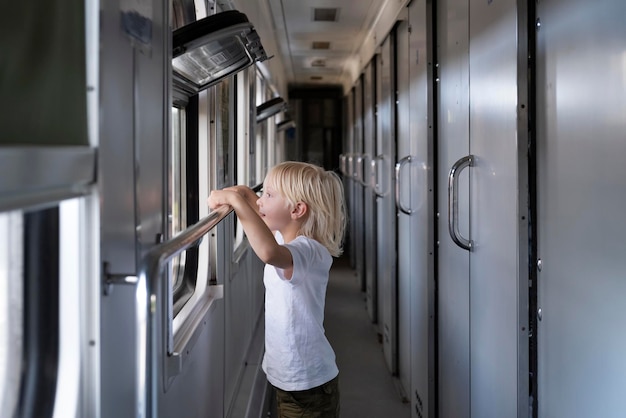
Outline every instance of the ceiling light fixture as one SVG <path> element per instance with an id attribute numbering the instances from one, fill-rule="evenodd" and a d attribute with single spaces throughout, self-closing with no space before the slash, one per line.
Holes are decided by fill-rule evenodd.
<path id="1" fill-rule="evenodd" d="M 276 128 L 277 132 L 280 132 L 286 130 L 290 128 L 296 128 L 296 123 L 291 118 L 288 119 L 280 122 L 276 124 Z"/>
<path id="2" fill-rule="evenodd" d="M 262 122 L 268 118 L 277 114 L 282 111 L 287 111 L 288 107 L 287 103 L 280 97 L 275 98 L 271 99 L 261 105 L 257 106 L 256 111 L 257 112 L 256 121 L 258 123 Z"/>
<path id="3" fill-rule="evenodd" d="M 226 77 L 246 68 L 255 62 L 266 60 L 267 56 L 257 33 L 252 25 L 244 14 L 235 10 L 231 10 L 212 15 L 175 30 L 173 34 L 173 56 L 172 63 L 174 84 L 188 93 L 195 94 L 217 83 Z"/>

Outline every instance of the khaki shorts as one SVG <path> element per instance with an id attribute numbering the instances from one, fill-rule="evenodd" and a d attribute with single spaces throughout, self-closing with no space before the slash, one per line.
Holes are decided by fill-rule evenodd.
<path id="1" fill-rule="evenodd" d="M 278 415 L 281 418 L 338 418 L 340 409 L 339 400 L 339 393 L 338 376 L 330 381 L 320 386 L 311 389 L 300 391 L 284 391 L 275 387 Z"/>

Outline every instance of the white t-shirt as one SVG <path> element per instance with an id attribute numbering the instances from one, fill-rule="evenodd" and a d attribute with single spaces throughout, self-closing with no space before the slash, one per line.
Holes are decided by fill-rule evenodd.
<path id="1" fill-rule="evenodd" d="M 266 290 L 265 309 L 265 352 L 262 366 L 271 384 L 285 391 L 297 391 L 310 389 L 328 382 L 338 375 L 334 352 L 327 339 L 323 328 L 325 297 L 332 257 L 326 248 L 315 240 L 300 235 L 296 239 L 285 245 L 291 252 L 293 260 L 293 271 L 291 280 L 285 279 L 283 270 L 270 265 L 265 265 L 264 282 Z M 276 238 L 279 243 L 283 243 L 282 236 L 277 231 Z"/>

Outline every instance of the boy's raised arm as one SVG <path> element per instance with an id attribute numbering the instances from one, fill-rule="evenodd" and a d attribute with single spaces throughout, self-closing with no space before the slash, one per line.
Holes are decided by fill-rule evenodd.
<path id="1" fill-rule="evenodd" d="M 208 199 L 208 206 L 213 209 L 223 205 L 228 205 L 232 206 L 243 227 L 252 248 L 257 255 L 264 263 L 285 269 L 292 267 L 293 261 L 291 253 L 288 249 L 277 242 L 272 232 L 259 215 L 257 204 L 253 202 L 254 208 L 249 202 L 248 198 L 253 199 L 247 192 L 243 192 L 249 197 L 245 197 L 238 191 L 231 188 L 220 190 L 216 190 L 212 191 Z M 250 189 L 251 193 L 257 195 Z"/>

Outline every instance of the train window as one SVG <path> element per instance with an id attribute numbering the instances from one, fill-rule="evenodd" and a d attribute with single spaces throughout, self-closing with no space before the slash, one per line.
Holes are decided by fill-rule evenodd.
<path id="1" fill-rule="evenodd" d="M 167 210 L 168 228 L 168 238 L 174 237 L 199 220 L 198 175 L 198 134 L 197 97 L 191 97 L 186 108 L 172 107 L 172 128 L 171 141 L 168 152 L 168 206 Z M 175 316 L 195 291 L 196 286 L 198 266 L 198 250 L 195 246 L 179 255 L 170 262 L 168 271 L 172 290 L 174 306 L 173 311 Z"/>
<path id="2" fill-rule="evenodd" d="M 254 111 L 256 108 L 255 93 L 255 87 L 256 73 L 255 68 L 251 67 L 250 68 L 237 74 L 236 78 L 236 101 L 235 105 L 237 126 L 236 131 L 235 152 L 236 156 L 235 165 L 236 184 L 246 185 L 253 188 L 258 186 L 255 170 L 255 141 L 254 134 L 256 123 L 254 115 Z M 238 218 L 235 227 L 235 235 L 234 249 L 237 252 L 244 240 L 244 231 Z"/>
<path id="3" fill-rule="evenodd" d="M 88 330 L 93 331 L 92 321 L 97 321 L 97 309 L 89 301 L 88 288 L 92 285 L 83 279 L 99 270 L 91 264 L 97 257 L 94 253 L 97 246 L 90 237 L 89 227 L 97 228 L 90 212 L 97 204 L 83 198 L 62 200 L 57 206 L 48 204 L 43 209 L 6 212 L 0 213 L 0 410 L 8 416 L 77 416 L 78 399 L 84 389 L 80 385 L 92 383 L 97 371 L 85 365 L 94 359 L 83 350 L 89 342 L 80 336 Z M 97 296 L 98 290 L 91 289 Z"/>
<path id="4" fill-rule="evenodd" d="M 95 320 L 94 309 L 86 292 L 90 285 L 81 280 L 94 266 L 90 264 L 93 260 L 92 252 L 97 245 L 93 240 L 88 238 L 92 232 L 91 228 L 98 228 L 89 213 L 92 208 L 88 198 L 67 199 L 60 203 L 58 213 L 59 221 L 59 281 L 58 285 L 59 347 L 59 363 L 56 396 L 54 407 L 54 416 L 78 416 L 75 411 L 78 406 L 76 398 L 80 392 L 81 383 L 87 385 L 98 376 L 88 367 L 84 367 L 81 374 L 81 365 L 94 361 L 85 349 L 88 343 L 82 335 L 90 329 L 90 322 Z"/>
<path id="5" fill-rule="evenodd" d="M 252 67 L 248 70 L 247 97 L 247 109 L 245 109 L 246 113 L 249 116 L 246 118 L 248 129 L 246 139 L 247 154 L 245 158 L 247 166 L 247 185 L 253 187 L 259 184 L 255 171 L 255 138 L 256 126 L 254 113 L 256 106 L 256 67 Z"/>
<path id="6" fill-rule="evenodd" d="M 250 142 L 251 152 L 251 164 L 250 171 L 251 169 L 250 181 L 253 183 L 260 183 L 262 179 L 260 172 L 259 160 L 258 156 L 259 152 L 258 143 L 259 141 L 258 136 L 261 131 L 260 126 L 255 125 L 254 135 L 251 135 Z M 261 87 L 263 84 L 263 80 L 259 71 L 257 69 L 254 86 L 254 109 L 256 109 L 256 105 L 263 103 L 263 96 Z"/>
<path id="7" fill-rule="evenodd" d="M 265 143 L 264 148 L 265 148 L 264 152 L 265 162 L 263 166 L 263 173 L 266 173 L 269 168 L 275 164 L 275 158 L 276 156 L 274 150 L 276 150 L 276 138 L 275 123 L 276 119 L 275 117 L 268 120 L 264 127 L 266 131 Z M 273 93 L 271 89 L 268 84 L 266 87 L 266 98 L 272 97 Z"/>
<path id="8" fill-rule="evenodd" d="M 25 213 L 23 217 L 23 239 L 22 268 L 14 272 L 14 279 L 20 272 L 23 279 L 23 355 L 22 364 L 25 370 L 22 376 L 20 400 L 18 416 L 43 416 L 54 407 L 57 384 L 57 374 L 59 370 L 60 339 L 59 296 L 60 270 L 59 249 L 60 245 L 59 222 L 59 206 Z"/>
<path id="9" fill-rule="evenodd" d="M 234 144 L 236 157 L 235 162 L 235 184 L 248 184 L 248 163 L 247 159 L 248 151 L 248 145 L 249 120 L 247 117 L 249 105 L 248 75 L 248 71 L 243 71 L 235 76 L 236 84 L 236 105 L 235 109 L 236 117 L 236 131 L 235 133 L 236 139 Z M 234 248 L 236 251 L 243 241 L 244 234 L 242 226 L 238 218 L 236 220 L 234 234 Z"/>
<path id="10" fill-rule="evenodd" d="M 232 185 L 232 177 L 230 164 L 231 160 L 232 150 L 231 146 L 233 145 L 232 135 L 233 131 L 231 113 L 232 106 L 234 99 L 232 92 L 234 88 L 234 84 L 231 77 L 225 79 L 216 86 L 217 94 L 217 112 L 216 119 L 217 147 L 216 151 L 217 169 L 216 188 L 222 188 Z"/>
<path id="11" fill-rule="evenodd" d="M 172 237 L 184 230 L 187 226 L 186 215 L 187 202 L 186 197 L 186 157 L 185 150 L 186 146 L 185 123 L 185 110 L 174 107 L 172 110 L 172 138 L 170 146 L 168 174 L 169 186 L 169 203 L 168 214 L 169 236 Z M 170 266 L 171 284 L 175 295 L 183 284 L 185 260 L 186 252 L 183 252 L 171 262 Z"/>
<path id="12" fill-rule="evenodd" d="M 168 161 L 167 234 L 169 239 L 175 236 L 200 220 L 200 204 L 199 185 L 205 173 L 200 170 L 199 159 L 203 158 L 199 153 L 200 144 L 199 121 L 199 97 L 206 99 L 207 93 L 190 94 L 189 90 L 184 88 L 174 80 L 173 96 L 174 102 L 171 115 L 171 137 L 167 155 Z M 181 253 L 168 264 L 168 271 L 173 305 L 172 312 L 175 318 L 191 299 L 200 297 L 204 289 L 202 280 L 198 289 L 199 248 L 193 247 Z M 177 29 L 184 26 L 180 2 L 174 2 L 173 6 Z M 206 11 L 199 2 L 195 7 L 198 19 L 206 17 Z"/>
<path id="13" fill-rule="evenodd" d="M 267 171 L 268 158 L 267 153 L 267 130 L 268 122 L 264 121 L 256 127 L 256 144 L 255 148 L 256 156 L 256 173 L 259 180 L 263 179 L 266 171 Z M 265 83 L 263 79 L 260 75 L 257 79 L 257 91 L 256 95 L 257 103 L 262 103 L 266 101 L 266 97 L 270 97 L 266 94 Z"/>
<path id="14" fill-rule="evenodd" d="M 16 410 L 19 397 L 20 379 L 22 363 L 23 331 L 23 290 L 22 286 L 23 268 L 22 242 L 23 238 L 22 229 L 22 216 L 20 211 L 0 213 L 0 410 L 4 411 L 8 416 L 17 416 Z"/>
<path id="15" fill-rule="evenodd" d="M 169 216 L 175 213 L 173 205 L 185 206 L 184 212 L 179 219 L 185 218 L 185 222 L 180 224 L 181 230 L 189 227 L 208 215 L 208 207 L 206 203 L 210 189 L 215 188 L 214 163 L 216 153 L 209 144 L 213 139 L 209 140 L 209 126 L 213 126 L 214 110 L 211 105 L 215 99 L 216 86 L 194 96 L 190 96 L 186 108 L 172 109 L 172 137 L 173 141 L 170 160 L 184 179 L 179 187 L 180 197 L 173 193 L 174 187 L 170 189 L 170 203 Z M 171 281 L 173 288 L 173 312 L 172 332 L 176 333 L 192 313 L 196 305 L 205 294 L 210 267 L 214 261 L 209 259 L 209 239 L 203 239 L 198 247 L 193 247 L 182 253 L 184 260 L 175 259 L 170 263 Z M 185 144 L 179 146 L 180 159 L 174 158 L 177 140 Z M 170 173 L 170 185 L 178 174 Z M 177 278 L 173 277 L 174 272 L 178 274 Z"/>

